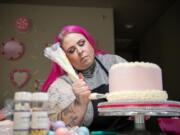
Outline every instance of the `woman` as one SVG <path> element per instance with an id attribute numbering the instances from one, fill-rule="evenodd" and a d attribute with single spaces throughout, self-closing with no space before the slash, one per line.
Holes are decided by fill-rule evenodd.
<path id="1" fill-rule="evenodd" d="M 108 71 L 112 65 L 121 62 L 126 62 L 126 60 L 118 56 L 109 54 L 97 49 L 93 38 L 89 35 L 87 31 L 80 27 L 72 25 L 64 27 L 57 37 L 55 42 L 60 42 L 62 48 L 66 54 L 70 62 L 75 70 L 79 75 L 80 79 L 74 82 L 71 81 L 70 77 L 66 74 L 64 70 L 55 63 L 53 63 L 52 71 L 51 72 L 43 87 L 42 92 L 48 92 L 50 97 L 49 104 L 49 116 L 52 121 L 55 121 L 59 119 L 65 121 L 66 125 L 71 127 L 75 126 L 79 126 L 83 125 L 94 131 L 97 130 L 120 130 L 131 123 L 124 118 L 118 118 L 122 120 L 117 120 L 117 117 L 106 117 L 98 116 L 97 105 L 100 102 L 105 101 L 105 99 L 98 100 L 92 101 L 88 98 L 91 92 L 105 93 L 109 92 L 108 87 Z"/>

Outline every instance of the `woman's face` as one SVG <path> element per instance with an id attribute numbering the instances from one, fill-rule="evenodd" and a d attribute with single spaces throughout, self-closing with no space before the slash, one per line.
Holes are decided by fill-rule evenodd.
<path id="1" fill-rule="evenodd" d="M 64 38 L 62 42 L 62 47 L 71 63 L 73 67 L 77 70 L 84 70 L 91 66 L 94 61 L 94 50 L 90 43 L 89 42 L 83 35 L 76 33 L 68 33 Z"/>

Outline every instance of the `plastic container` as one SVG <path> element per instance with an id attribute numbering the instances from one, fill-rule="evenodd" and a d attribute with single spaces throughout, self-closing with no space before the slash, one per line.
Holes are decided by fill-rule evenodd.
<path id="1" fill-rule="evenodd" d="M 32 116 L 31 131 L 31 135 L 46 135 L 48 127 L 49 127 L 49 121 L 48 117 L 47 108 L 48 95 L 47 93 L 37 92 L 35 93 L 33 93 L 32 98 Z"/>
<path id="2" fill-rule="evenodd" d="M 13 129 L 14 135 L 29 135 L 30 127 L 31 123 L 30 125 L 31 108 L 31 106 L 32 94 L 29 92 L 16 92 L 14 98 L 15 103 L 14 106 L 14 125 Z"/>
<path id="3" fill-rule="evenodd" d="M 8 100 L 10 101 L 6 104 L 5 105 L 0 111 L 0 121 L 3 120 L 7 120 L 8 119 L 12 120 L 12 118 L 11 118 L 14 113 L 14 100 Z"/>
<path id="4" fill-rule="evenodd" d="M 9 120 L 3 120 L 5 121 L 0 121 L 0 135 L 13 135 L 13 121 Z"/>

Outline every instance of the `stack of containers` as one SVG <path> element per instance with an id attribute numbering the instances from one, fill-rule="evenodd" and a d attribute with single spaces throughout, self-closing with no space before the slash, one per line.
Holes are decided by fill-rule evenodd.
<path id="1" fill-rule="evenodd" d="M 31 131 L 31 135 L 46 135 L 48 127 L 49 127 L 49 123 L 47 109 L 48 94 L 47 93 L 37 92 L 32 94 L 32 116 Z"/>
<path id="2" fill-rule="evenodd" d="M 14 129 L 14 135 L 29 135 L 30 131 L 30 127 L 31 125 L 30 121 L 31 113 L 31 106 L 32 94 L 29 92 L 16 92 L 14 98 L 15 103 L 14 110 L 14 126 L 13 131 Z"/>

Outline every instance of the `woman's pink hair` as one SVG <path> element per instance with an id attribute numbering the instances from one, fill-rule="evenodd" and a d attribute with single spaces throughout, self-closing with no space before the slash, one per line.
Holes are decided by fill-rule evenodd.
<path id="1" fill-rule="evenodd" d="M 86 30 L 79 26 L 71 25 L 64 27 L 60 33 L 56 36 L 55 43 L 60 42 L 61 45 L 63 39 L 66 34 L 71 33 L 75 33 L 82 34 L 87 39 L 94 49 L 95 53 L 95 55 L 100 54 L 106 54 L 106 52 L 102 51 L 97 49 L 96 44 L 92 37 Z M 44 84 L 43 85 L 41 92 L 47 92 L 49 87 L 56 79 L 56 78 L 65 74 L 67 73 L 57 64 L 58 63 L 52 62 L 52 66 L 51 71 Z"/>

